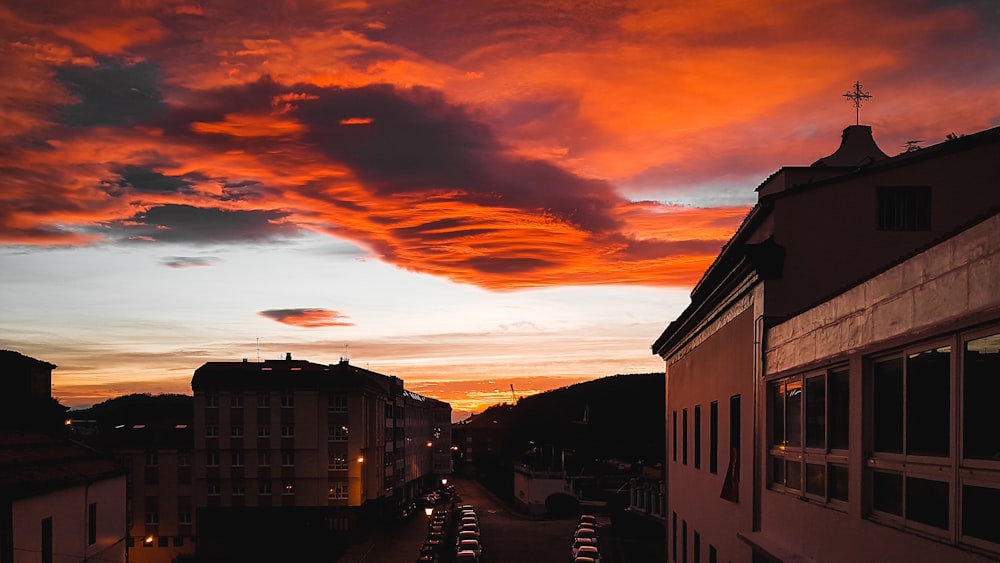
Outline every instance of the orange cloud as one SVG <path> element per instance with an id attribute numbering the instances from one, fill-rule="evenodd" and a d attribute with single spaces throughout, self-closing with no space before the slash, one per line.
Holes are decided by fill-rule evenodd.
<path id="1" fill-rule="evenodd" d="M 345 319 L 349 318 L 336 311 L 312 308 L 303 309 L 280 309 L 260 311 L 259 315 L 287 325 L 305 328 L 320 328 L 338 326 L 353 326 L 353 324 Z"/>

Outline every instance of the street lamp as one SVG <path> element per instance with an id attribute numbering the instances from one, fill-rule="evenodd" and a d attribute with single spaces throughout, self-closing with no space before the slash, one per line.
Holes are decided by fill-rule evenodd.
<path id="1" fill-rule="evenodd" d="M 434 511 L 434 507 L 429 505 L 427 506 L 426 506 L 424 510 L 425 514 L 429 517 L 432 516 L 432 515 Z"/>

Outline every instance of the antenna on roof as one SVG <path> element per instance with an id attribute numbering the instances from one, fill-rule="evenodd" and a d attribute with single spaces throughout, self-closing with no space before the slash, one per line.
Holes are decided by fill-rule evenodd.
<path id="1" fill-rule="evenodd" d="M 259 336 L 256 340 L 257 360 L 257 362 L 260 362 L 260 355 L 259 340 Z"/>
<path id="2" fill-rule="evenodd" d="M 346 343 L 344 345 L 344 359 L 348 361 L 350 360 L 349 345 L 350 344 Z"/>

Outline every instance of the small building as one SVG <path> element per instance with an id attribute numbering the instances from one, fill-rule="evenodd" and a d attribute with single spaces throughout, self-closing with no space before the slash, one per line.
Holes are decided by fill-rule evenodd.
<path id="1" fill-rule="evenodd" d="M 801 561 L 921 561 L 980 562 L 1000 557 L 996 507 L 1000 496 L 1000 464 L 996 438 L 1000 417 L 986 405 L 997 390 L 995 379 L 982 375 L 996 364 L 1000 315 L 997 211 L 1000 207 L 1000 127 L 890 157 L 877 148 L 867 125 L 845 128 L 840 149 L 810 166 L 781 168 L 757 188 L 758 202 L 692 291 L 690 304 L 657 338 L 651 349 L 666 361 L 666 385 L 668 557 L 670 561 L 796 562 Z"/>
<path id="2" fill-rule="evenodd" d="M 124 469 L 109 456 L 101 455 L 88 448 L 59 439 L 45 433 L 25 430 L 0 430 L 0 563 L 74 563 L 85 561 L 126 562 L 126 478 Z"/>

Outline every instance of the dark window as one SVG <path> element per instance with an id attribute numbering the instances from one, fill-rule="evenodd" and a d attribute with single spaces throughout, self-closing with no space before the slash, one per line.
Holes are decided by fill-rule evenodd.
<path id="1" fill-rule="evenodd" d="M 693 531 L 693 563 L 700 563 L 700 535 L 698 531 Z"/>
<path id="2" fill-rule="evenodd" d="M 158 547 L 169 547 L 169 542 L 170 538 L 167 536 L 161 536 L 157 538 L 157 543 Z"/>
<path id="3" fill-rule="evenodd" d="M 873 491 L 873 496 L 872 500 L 874 509 L 902 517 L 903 481 L 902 475 L 876 471 L 872 473 Z"/>
<path id="4" fill-rule="evenodd" d="M 40 539 L 41 563 L 52 563 L 53 559 L 53 522 L 52 517 L 46 517 L 41 520 L 41 535 Z"/>
<path id="5" fill-rule="evenodd" d="M 816 464 L 806 463 L 806 492 L 818 496 L 826 496 L 826 466 L 822 464 Z"/>
<path id="6" fill-rule="evenodd" d="M 830 498 L 844 502 L 848 502 L 848 471 L 846 466 L 834 465 L 828 465 L 828 473 L 827 478 Z"/>
<path id="7" fill-rule="evenodd" d="M 709 563 L 717 563 L 717 552 L 716 548 L 712 545 L 710 543 L 708 552 L 709 554 Z"/>
<path id="8" fill-rule="evenodd" d="M 906 364 L 906 453 L 910 454 L 932 456 L 949 456 L 950 412 L 950 347 L 946 346 L 909 355 Z"/>
<path id="9" fill-rule="evenodd" d="M 701 406 L 697 404 L 694 408 L 694 429 L 693 427 L 694 434 L 693 438 L 694 442 L 694 467 L 699 470 L 701 466 Z"/>
<path id="10" fill-rule="evenodd" d="M 918 478 L 907 476 L 905 487 L 905 502 L 907 519 L 945 530 L 949 529 L 949 484 L 945 482 Z"/>
<path id="11" fill-rule="evenodd" d="M 88 507 L 88 545 L 92 545 L 96 543 L 97 539 L 97 503 L 90 503 Z"/>
<path id="12" fill-rule="evenodd" d="M 682 439 L 683 443 L 682 454 L 682 463 L 687 466 L 688 460 L 688 409 L 682 409 Z"/>
<path id="13" fill-rule="evenodd" d="M 709 469 L 711 474 L 717 474 L 718 470 L 718 402 L 713 400 L 710 404 L 710 434 Z"/>
<path id="14" fill-rule="evenodd" d="M 833 450 L 849 450 L 849 372 L 847 368 L 832 370 L 829 375 L 828 392 L 829 396 L 828 403 L 829 441 L 829 448 Z"/>
<path id="15" fill-rule="evenodd" d="M 826 443 L 826 379 L 825 375 L 807 378 L 805 383 L 806 389 L 805 405 L 806 447 L 811 448 L 825 448 Z"/>
<path id="16" fill-rule="evenodd" d="M 671 541 L 672 559 L 675 563 L 677 560 L 677 541 L 678 537 L 677 530 L 678 527 L 677 522 L 677 513 L 673 511 L 672 515 L 673 519 L 672 524 L 672 536 Z"/>
<path id="17" fill-rule="evenodd" d="M 738 503 L 739 499 L 740 464 L 740 420 L 741 416 L 740 401 L 740 395 L 735 395 L 730 397 L 730 422 L 729 445 L 730 458 L 720 497 L 731 502 Z"/>
<path id="18" fill-rule="evenodd" d="M 877 191 L 878 220 L 877 229 L 883 231 L 926 231 L 931 229 L 931 190 L 929 186 L 878 186 Z"/>
<path id="19" fill-rule="evenodd" d="M 685 519 L 682 523 L 682 562 L 687 563 L 688 559 L 688 545 L 687 538 L 688 534 L 687 523 Z"/>
<path id="20" fill-rule="evenodd" d="M 1000 528 L 997 524 L 1000 520 L 1000 489 L 965 485 L 962 488 L 962 531 L 964 535 L 1000 544 Z"/>
<path id="21" fill-rule="evenodd" d="M 903 443 L 903 359 L 899 357 L 875 362 L 873 366 L 873 446 L 875 451 L 898 453 L 902 453 Z"/>
<path id="22" fill-rule="evenodd" d="M 964 354 L 964 390 L 963 443 L 964 457 L 968 459 L 989 460 L 1000 460 L 1000 434 L 997 430 L 1000 426 L 1000 411 L 996 404 L 996 398 L 1000 396 L 1000 334 L 995 334 L 966 342 Z"/>
<path id="23" fill-rule="evenodd" d="M 672 457 L 674 462 L 678 461 L 677 460 L 677 422 L 678 424 L 677 416 L 677 412 L 673 410 L 672 415 Z"/>

